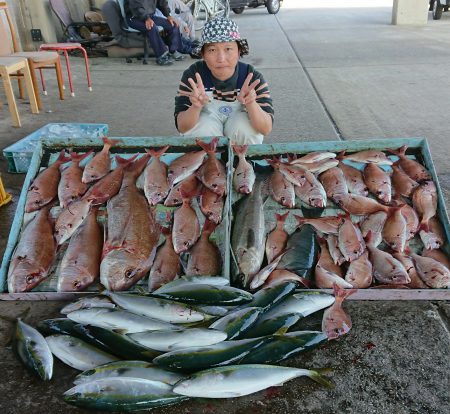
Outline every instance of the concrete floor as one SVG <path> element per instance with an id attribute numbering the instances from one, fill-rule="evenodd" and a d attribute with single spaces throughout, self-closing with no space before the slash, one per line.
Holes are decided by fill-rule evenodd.
<path id="1" fill-rule="evenodd" d="M 425 27 L 399 27 L 390 25 L 391 11 L 390 7 L 363 7 L 371 1 L 359 2 L 358 7 L 323 8 L 323 2 L 316 8 L 308 2 L 297 2 L 299 9 L 289 8 L 293 1 L 288 1 L 277 16 L 268 15 L 264 8 L 251 9 L 234 18 L 249 41 L 251 52 L 247 60 L 261 70 L 270 86 L 276 113 L 274 129 L 267 142 L 273 142 L 411 137 L 426 137 L 429 141 L 440 183 L 448 206 L 450 191 L 450 147 L 446 118 L 450 86 L 450 13 L 445 13 L 440 21 L 429 21 Z M 400 302 L 374 302 L 348 302 L 345 306 L 353 321 L 353 328 L 349 335 L 301 357 L 288 361 L 287 366 L 332 368 L 331 378 L 336 384 L 335 390 L 325 390 L 304 379 L 293 380 L 283 387 L 237 399 L 212 401 L 206 400 L 189 401 L 175 407 L 157 410 L 162 413 L 421 413 L 450 413 L 450 367 L 449 302 L 408 301 Z M 173 99 L 182 70 L 190 64 L 191 60 L 165 68 L 102 58 L 91 59 L 94 92 L 87 91 L 82 62 L 72 57 L 77 97 L 58 101 L 54 77 L 47 75 L 50 95 L 44 98 L 45 112 L 32 116 L 26 103 L 20 105 L 23 128 L 11 128 L 7 108 L 0 109 L 0 148 L 4 148 L 49 122 L 97 122 L 109 124 L 111 136 L 149 136 L 176 135 L 173 119 Z M 60 396 L 70 385 L 75 372 L 57 362 L 53 381 L 44 384 L 30 377 L 13 355 L 9 346 L 0 348 L 0 367 L 3 374 L 0 384 L 0 409 L 2 413 L 21 413 L 25 411 L 56 413 L 79 413 L 84 411 L 67 406 Z M 4 249 L 24 176 L 6 173 L 6 160 L 0 157 L 0 170 L 5 187 L 14 197 L 14 202 L 0 209 L 0 253 Z M 63 303 L 0 302 L 0 315 L 18 316 L 27 306 L 32 308 L 28 321 L 33 324 L 45 318 L 56 317 Z M 0 342 L 6 346 L 11 324 L 0 320 Z M 320 314 L 303 321 L 303 326 L 319 328 Z"/>

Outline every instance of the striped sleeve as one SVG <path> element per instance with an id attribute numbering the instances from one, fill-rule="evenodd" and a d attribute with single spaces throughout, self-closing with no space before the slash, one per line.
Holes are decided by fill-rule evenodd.
<path id="1" fill-rule="evenodd" d="M 256 70 L 250 66 L 249 68 L 249 72 L 253 72 L 253 77 L 250 83 L 251 83 L 259 78 L 260 82 L 257 86 L 255 90 L 257 94 L 256 101 L 264 111 L 270 114 L 273 121 L 274 115 L 274 111 L 272 101 L 268 84 L 264 79 L 261 73 Z"/>
<path id="2" fill-rule="evenodd" d="M 177 115 L 182 112 L 188 109 L 191 105 L 190 98 L 183 96 L 179 96 L 179 91 L 181 90 L 186 91 L 190 91 L 190 87 L 189 84 L 188 79 L 191 78 L 195 79 L 195 73 L 197 72 L 201 73 L 201 67 L 197 64 L 201 62 L 196 62 L 184 71 L 178 88 L 177 95 L 175 98 L 175 109 L 174 113 L 175 119 L 175 124 L 177 124 Z"/>

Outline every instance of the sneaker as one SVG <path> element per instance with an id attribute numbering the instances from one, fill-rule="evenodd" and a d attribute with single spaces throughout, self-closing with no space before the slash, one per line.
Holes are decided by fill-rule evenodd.
<path id="1" fill-rule="evenodd" d="M 170 53 L 170 57 L 174 60 L 177 61 L 181 61 L 185 59 L 185 56 L 179 52 L 177 51 Z"/>
<path id="2" fill-rule="evenodd" d="M 168 53 L 165 54 L 156 59 L 156 63 L 161 66 L 165 66 L 174 64 L 172 59 L 169 55 Z"/>

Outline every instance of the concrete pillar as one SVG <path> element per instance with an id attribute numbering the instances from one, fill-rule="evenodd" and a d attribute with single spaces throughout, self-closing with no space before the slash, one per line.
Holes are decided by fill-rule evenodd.
<path id="1" fill-rule="evenodd" d="M 426 25 L 428 20 L 428 16 L 429 0 L 393 0 L 392 23 L 394 25 Z"/>

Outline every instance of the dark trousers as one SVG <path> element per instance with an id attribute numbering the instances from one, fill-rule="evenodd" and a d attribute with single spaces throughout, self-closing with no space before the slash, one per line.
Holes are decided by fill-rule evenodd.
<path id="1" fill-rule="evenodd" d="M 178 27 L 172 26 L 168 20 L 164 18 L 155 16 L 150 16 L 155 23 L 150 31 L 146 29 L 144 21 L 131 18 L 127 20 L 129 26 L 141 32 L 146 32 L 151 46 L 154 51 L 157 58 L 163 55 L 168 50 L 159 33 L 157 26 L 161 26 L 168 33 L 169 41 L 169 49 L 170 53 L 177 51 L 181 45 L 181 35 Z"/>

